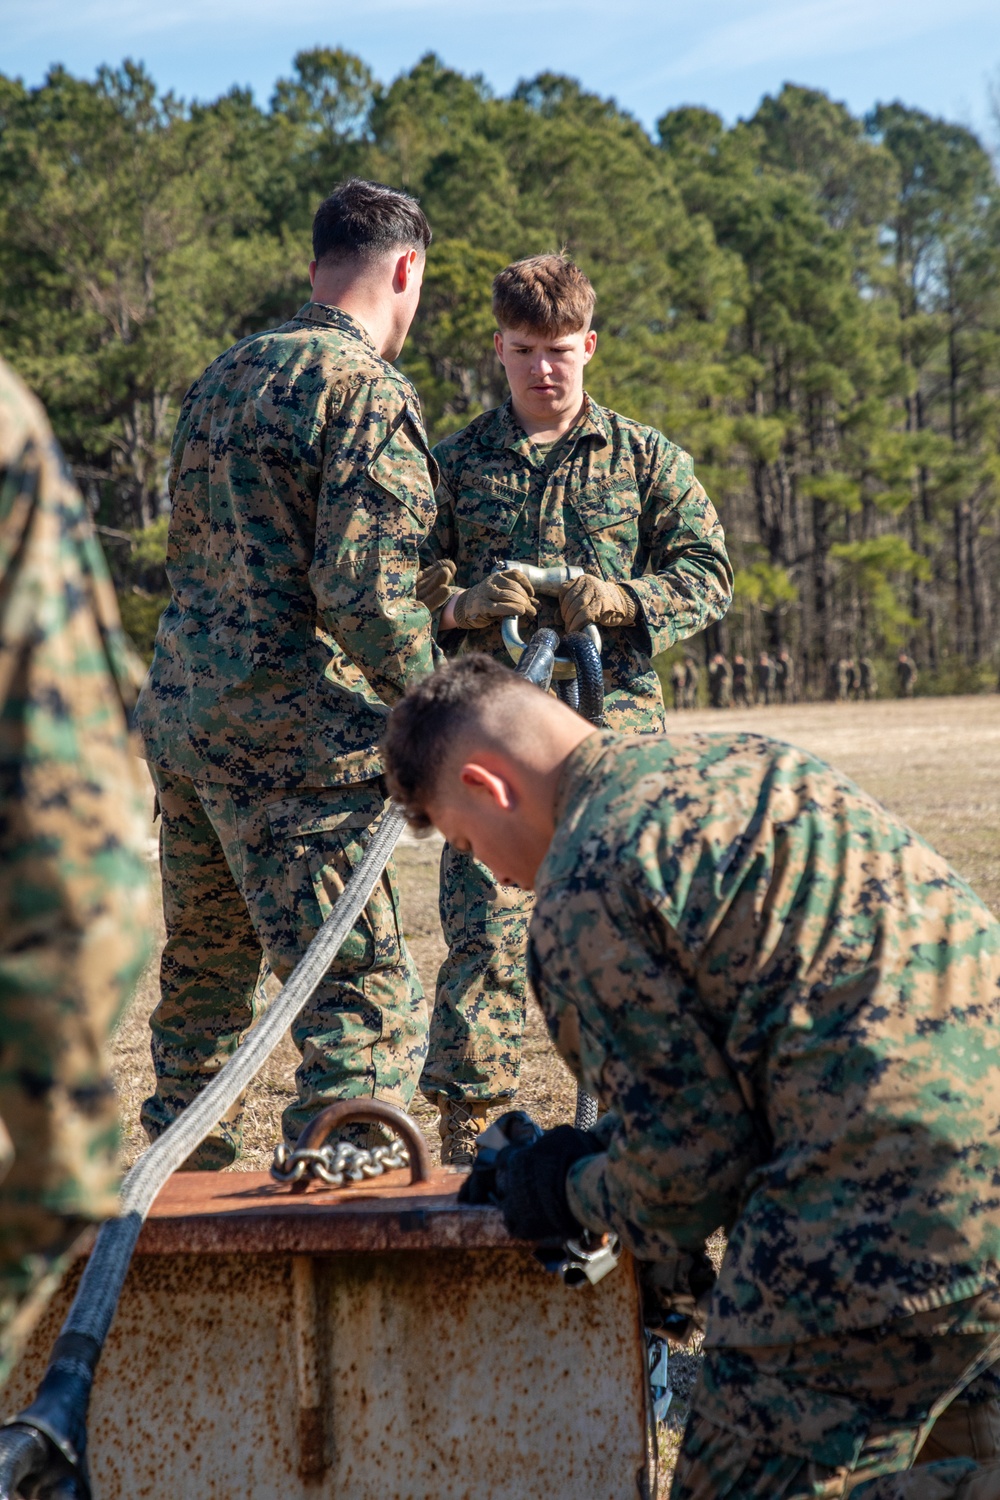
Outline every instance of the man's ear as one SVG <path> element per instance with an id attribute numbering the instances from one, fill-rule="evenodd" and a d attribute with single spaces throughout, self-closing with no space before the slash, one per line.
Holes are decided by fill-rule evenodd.
<path id="1" fill-rule="evenodd" d="M 309 264 L 309 278 L 311 287 L 314 287 L 317 268 L 317 260 L 312 260 Z"/>
<path id="2" fill-rule="evenodd" d="M 591 328 L 585 337 L 584 352 L 584 363 L 589 362 L 595 351 L 597 344 L 597 332 Z"/>
<path id="3" fill-rule="evenodd" d="M 403 253 L 397 261 L 394 273 L 393 282 L 395 289 L 400 292 L 405 291 L 415 271 L 418 255 L 416 248 L 411 248 Z"/>
<path id="4" fill-rule="evenodd" d="M 502 366 L 504 364 L 504 349 L 503 334 L 499 331 L 495 331 L 494 336 L 494 345 L 496 354 Z"/>
<path id="5" fill-rule="evenodd" d="M 508 781 L 502 776 L 488 770 L 476 762 L 468 762 L 462 766 L 459 774 L 462 785 L 470 789 L 474 795 L 485 796 L 504 812 L 513 811 L 516 805 L 516 797 Z"/>

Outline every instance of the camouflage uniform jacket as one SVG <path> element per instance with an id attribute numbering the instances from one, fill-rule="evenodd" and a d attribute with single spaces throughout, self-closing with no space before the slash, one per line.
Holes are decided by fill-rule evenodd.
<path id="1" fill-rule="evenodd" d="M 709 1313 L 709 1344 L 772 1345 L 868 1326 L 971 1296 L 1000 1277 L 1000 924 L 940 855 L 856 787 L 807 753 L 754 734 L 629 739 L 596 733 L 572 753 L 560 783 L 555 837 L 536 881 L 537 902 L 530 932 L 529 973 L 555 1043 L 581 1081 L 612 1113 L 603 1124 L 609 1149 L 571 1169 L 570 1204 L 589 1227 L 614 1226 L 639 1257 L 655 1260 L 698 1251 L 714 1228 L 724 1225 L 730 1240 Z"/>
<path id="2" fill-rule="evenodd" d="M 150 922 L 143 813 L 137 762 L 128 738 L 126 711 L 134 701 L 135 682 L 110 578 L 82 498 L 69 477 L 40 404 L 0 360 L 0 1000 L 0 1118 L 11 1139 L 0 1172 L 0 1323 L 8 1311 L 2 1295 L 14 1261 L 22 1261 L 24 1288 L 45 1268 L 32 1257 L 59 1244 L 52 1221 L 101 1218 L 117 1209 L 117 1108 L 103 1048 L 148 954 Z"/>
<path id="3" fill-rule="evenodd" d="M 361 325 L 339 309 L 309 302 L 288 324 L 244 339 L 219 357 L 192 387 L 183 404 L 173 445 L 170 475 L 171 514 L 166 565 L 173 595 L 159 627 L 150 675 L 140 699 L 138 720 L 150 762 L 190 777 L 259 786 L 347 785 L 379 774 L 377 747 L 387 710 L 410 681 L 433 667 L 430 617 L 414 596 L 418 548 L 434 519 L 432 464 L 413 387 L 379 355 Z"/>
<path id="4" fill-rule="evenodd" d="M 465 589 L 489 575 L 500 560 L 513 559 L 546 567 L 565 563 L 628 586 L 640 606 L 636 626 L 603 630 L 607 722 L 620 731 L 660 729 L 663 722 L 662 693 L 650 658 L 724 614 L 731 600 L 732 574 L 717 513 L 694 473 L 691 457 L 656 431 L 597 405 L 588 397 L 582 421 L 547 457 L 540 454 L 516 420 L 509 399 L 433 449 L 442 474 L 437 492 L 438 518 L 424 550 L 424 561 L 446 556 L 457 562 L 456 585 Z M 508 662 L 499 625 L 468 632 L 459 649 L 476 649 Z M 563 628 L 556 599 L 540 599 L 537 624 Z"/>

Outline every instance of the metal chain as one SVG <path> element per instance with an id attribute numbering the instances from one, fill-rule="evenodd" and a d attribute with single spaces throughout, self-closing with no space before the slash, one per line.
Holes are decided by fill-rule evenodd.
<path id="1" fill-rule="evenodd" d="M 308 1176 L 338 1189 L 348 1182 L 356 1182 L 376 1177 L 388 1171 L 409 1166 L 409 1153 L 403 1142 L 397 1139 L 388 1144 L 363 1149 L 343 1140 L 328 1143 L 317 1149 L 290 1149 L 282 1142 L 275 1147 L 270 1176 L 281 1185 L 297 1182 Z"/>

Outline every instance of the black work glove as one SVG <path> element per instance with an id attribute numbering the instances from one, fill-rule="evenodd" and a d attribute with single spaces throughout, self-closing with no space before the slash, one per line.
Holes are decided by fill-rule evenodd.
<path id="1" fill-rule="evenodd" d="M 478 1138 L 471 1174 L 462 1184 L 458 1194 L 458 1202 L 478 1206 L 497 1203 L 496 1182 L 496 1166 L 499 1156 L 511 1145 L 522 1147 L 533 1144 L 542 1138 L 543 1131 L 524 1110 L 511 1110 L 499 1116 Z"/>
<path id="2" fill-rule="evenodd" d="M 581 1234 L 583 1227 L 569 1210 L 566 1187 L 568 1172 L 577 1160 L 603 1152 L 605 1148 L 596 1134 L 563 1124 L 546 1133 L 535 1144 L 525 1147 L 511 1146 L 501 1153 L 496 1162 L 496 1194 L 508 1232 L 518 1238 L 533 1240 L 564 1239 Z"/>
<path id="3" fill-rule="evenodd" d="M 515 1237 L 532 1240 L 564 1239 L 581 1234 L 582 1227 L 570 1211 L 567 1199 L 566 1182 L 569 1170 L 579 1159 L 603 1152 L 604 1146 L 595 1134 L 564 1124 L 542 1135 L 529 1144 L 510 1144 L 500 1151 L 492 1164 L 486 1165 L 478 1175 L 475 1168 L 458 1196 L 462 1202 L 495 1202 L 500 1206 L 507 1230 Z"/>

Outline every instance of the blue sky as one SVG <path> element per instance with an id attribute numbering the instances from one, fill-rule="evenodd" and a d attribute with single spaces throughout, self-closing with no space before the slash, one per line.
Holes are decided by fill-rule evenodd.
<path id="1" fill-rule="evenodd" d="M 464 72 L 481 72 L 499 93 L 542 69 L 571 74 L 593 91 L 612 96 L 650 126 L 665 109 L 683 103 L 707 104 L 730 120 L 752 113 L 760 97 L 788 80 L 824 89 L 861 112 L 877 100 L 896 99 L 971 125 L 995 139 L 996 129 L 989 107 L 990 85 L 1000 86 L 1000 0 L 699 0 L 504 0 L 339 0 L 297 0 L 293 5 L 254 0 L 0 0 L 0 71 L 38 84 L 53 61 L 88 77 L 101 62 L 117 63 L 127 56 L 144 61 L 160 85 L 185 97 L 212 98 L 235 84 L 251 86 L 261 102 L 268 101 L 276 77 L 288 73 L 295 51 L 315 45 L 340 45 L 361 55 L 386 82 L 430 49 Z"/>

